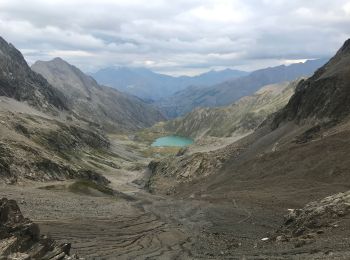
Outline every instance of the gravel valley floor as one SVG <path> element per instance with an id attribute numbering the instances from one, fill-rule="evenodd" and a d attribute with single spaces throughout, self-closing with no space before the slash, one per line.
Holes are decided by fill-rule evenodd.
<path id="1" fill-rule="evenodd" d="M 124 178 L 110 178 L 114 189 L 121 193 L 115 196 L 103 196 L 99 194 L 82 195 L 62 190 L 50 190 L 39 188 L 44 186 L 69 184 L 68 182 L 36 183 L 15 186 L 3 185 L 0 190 L 0 196 L 17 200 L 25 216 L 30 218 L 39 224 L 42 231 L 61 242 L 72 242 L 72 252 L 88 259 L 349 259 L 350 255 L 349 248 L 350 242 L 346 233 L 349 228 L 350 220 L 346 219 L 342 226 L 335 231 L 323 233 L 316 242 L 300 247 L 294 243 L 278 243 L 260 240 L 277 229 L 283 220 L 283 212 L 282 208 L 266 207 L 262 204 L 252 203 L 240 196 L 239 200 L 219 201 L 189 198 L 174 198 L 149 194 L 131 181 L 142 176 L 142 172 L 124 172 Z"/>

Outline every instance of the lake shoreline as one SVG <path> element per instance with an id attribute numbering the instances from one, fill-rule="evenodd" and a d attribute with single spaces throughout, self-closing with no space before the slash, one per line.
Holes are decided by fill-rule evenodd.
<path id="1" fill-rule="evenodd" d="M 190 145 L 194 143 L 194 140 L 190 138 L 186 137 L 184 137 L 173 135 L 169 135 L 171 136 L 164 136 L 156 139 L 151 145 L 153 147 L 184 147 Z"/>

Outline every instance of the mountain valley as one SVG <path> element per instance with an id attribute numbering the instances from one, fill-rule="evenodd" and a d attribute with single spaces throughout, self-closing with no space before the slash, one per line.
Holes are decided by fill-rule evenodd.
<path id="1" fill-rule="evenodd" d="M 266 85 L 288 81 L 295 80 L 296 78 L 309 76 L 313 73 L 327 61 L 327 59 L 319 59 L 317 60 L 309 60 L 304 63 L 293 64 L 286 66 L 284 65 L 257 70 L 245 76 L 234 79 L 228 80 L 212 86 L 204 87 L 192 86 L 184 89 L 167 98 L 162 99 L 156 102 L 156 104 L 163 113 L 163 114 L 169 118 L 174 118 L 185 114 L 199 107 L 215 107 L 226 106 L 245 96 L 251 95 L 262 87 Z"/>
<path id="2" fill-rule="evenodd" d="M 30 68 L 21 53 L 11 44 L 0 37 L 0 196 L 12 200 L 1 200 L 0 211 L 1 224 L 0 237 L 0 259 L 346 259 L 350 257 L 348 233 L 350 221 L 349 169 L 350 135 L 349 105 L 350 71 L 350 40 L 346 41 L 331 60 L 314 60 L 303 63 L 260 70 L 248 74 L 240 71 L 228 70 L 211 76 L 205 75 L 183 79 L 179 92 L 167 91 L 151 98 L 149 89 L 136 98 L 133 91 L 121 91 L 102 85 L 76 67 L 59 58 L 48 61 L 37 61 Z M 182 147 L 155 147 L 151 145 L 158 137 L 180 136 L 194 139 L 194 144 Z M 125 82 L 136 77 L 125 72 L 126 78 Z M 150 82 L 142 78 L 139 88 Z M 149 87 L 157 88 L 162 85 L 158 82 Z M 155 102 L 144 102 L 154 98 Z M 46 258 L 36 257 L 46 254 Z M 16 244 L 17 239 L 23 246 Z"/>

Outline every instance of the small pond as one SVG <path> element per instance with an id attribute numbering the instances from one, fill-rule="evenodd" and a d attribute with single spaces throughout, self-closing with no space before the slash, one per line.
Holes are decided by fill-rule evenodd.
<path id="1" fill-rule="evenodd" d="M 193 143 L 193 140 L 189 138 L 177 136 L 164 136 L 166 137 L 161 137 L 157 139 L 153 142 L 151 146 L 154 147 L 182 147 L 187 146 Z"/>

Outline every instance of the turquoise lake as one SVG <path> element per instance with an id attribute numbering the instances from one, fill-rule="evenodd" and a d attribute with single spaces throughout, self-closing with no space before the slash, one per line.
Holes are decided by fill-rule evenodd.
<path id="1" fill-rule="evenodd" d="M 151 146 L 156 147 L 182 147 L 187 146 L 193 143 L 193 141 L 192 139 L 178 136 L 167 136 L 156 139 Z"/>

